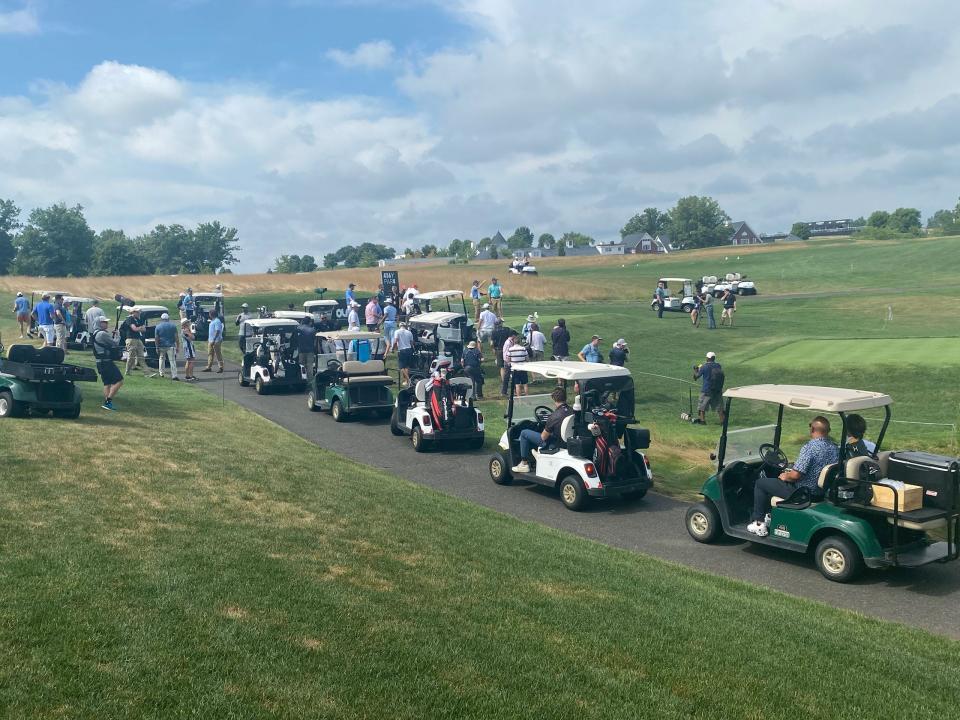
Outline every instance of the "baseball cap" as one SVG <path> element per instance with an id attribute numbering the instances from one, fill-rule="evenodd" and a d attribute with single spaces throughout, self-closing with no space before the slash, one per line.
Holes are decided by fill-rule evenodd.
<path id="1" fill-rule="evenodd" d="M 535 317 L 535 316 L 531 314 L 527 316 L 527 321 L 530 322 L 534 322 L 536 318 Z"/>
<path id="2" fill-rule="evenodd" d="M 483 309 L 489 309 L 490 305 L 489 303 L 484 303 L 482 306 Z"/>
<path id="3" fill-rule="evenodd" d="M 169 320 L 169 314 L 167 313 L 162 313 L 161 315 L 161 319 L 164 320 Z"/>
<path id="4" fill-rule="evenodd" d="M 602 340 L 602 337 L 598 335 L 593 335 L 591 339 L 592 340 Z"/>
<path id="5" fill-rule="evenodd" d="M 476 341 L 470 341 L 467 345 L 468 349 L 472 349 L 477 347 L 477 345 Z"/>
<path id="6" fill-rule="evenodd" d="M 616 344 L 619 345 L 627 345 L 627 341 L 623 338 L 621 338 L 617 340 Z"/>
<path id="7" fill-rule="evenodd" d="M 384 300 L 384 304 L 393 304 L 393 302 L 392 298 L 389 298 L 389 297 Z"/>
<path id="8" fill-rule="evenodd" d="M 185 325 L 189 325 L 191 321 L 187 318 L 183 318 L 180 322 L 181 327 Z"/>
<path id="9" fill-rule="evenodd" d="M 105 316 L 101 316 L 97 319 L 99 323 L 109 323 L 109 319 Z"/>
<path id="10" fill-rule="evenodd" d="M 23 297 L 23 293 L 21 292 L 17 292 L 17 297 Z"/>
<path id="11" fill-rule="evenodd" d="M 247 308 L 249 307 L 248 303 L 242 303 L 241 306 L 241 308 Z"/>
<path id="12" fill-rule="evenodd" d="M 717 355 L 712 351 L 706 353 L 706 358 L 709 359 L 714 359 Z"/>

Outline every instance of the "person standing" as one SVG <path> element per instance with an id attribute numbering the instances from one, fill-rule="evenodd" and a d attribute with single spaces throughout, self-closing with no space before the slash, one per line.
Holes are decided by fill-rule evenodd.
<path id="1" fill-rule="evenodd" d="M 475 323 L 479 323 L 482 308 L 481 299 L 485 294 L 481 289 L 479 280 L 474 280 L 470 292 L 470 296 L 474 307 Z"/>
<path id="2" fill-rule="evenodd" d="M 569 356 L 569 350 L 570 334 L 566 326 L 565 319 L 562 318 L 557 321 L 557 325 L 553 329 L 551 335 L 551 341 L 554 360 L 561 361 L 567 360 Z"/>
<path id="3" fill-rule="evenodd" d="M 657 317 L 662 318 L 665 307 L 667 295 L 666 287 L 664 281 L 659 281 L 654 296 L 657 309 Z"/>
<path id="4" fill-rule="evenodd" d="M 358 310 L 360 306 L 356 301 L 350 301 L 348 315 L 348 331 L 360 331 L 359 313 Z"/>
<path id="5" fill-rule="evenodd" d="M 468 344 L 463 356 L 463 364 L 466 375 L 472 380 L 475 391 L 475 399 L 479 400 L 483 400 L 483 387 L 484 381 L 482 367 L 482 350 L 476 341 L 470 341 Z"/>
<path id="6" fill-rule="evenodd" d="M 704 291 L 702 297 L 702 305 L 706 313 L 708 321 L 708 329 L 716 329 L 717 327 L 714 311 L 714 297 L 712 292 Z"/>
<path id="7" fill-rule="evenodd" d="M 54 316 L 54 308 L 52 303 L 50 303 L 50 294 L 44 293 L 40 301 L 34 308 L 39 333 L 44 341 L 44 347 L 55 345 Z"/>
<path id="8" fill-rule="evenodd" d="M 387 295 L 382 284 L 378 284 L 378 290 L 376 296 L 377 301 L 378 305 L 382 308 L 386 301 Z"/>
<path id="9" fill-rule="evenodd" d="M 253 317 L 249 311 L 249 304 L 245 302 L 241 306 L 241 310 L 235 318 L 235 325 L 238 329 L 238 336 L 242 338 L 244 335 L 244 325 Z"/>
<path id="10" fill-rule="evenodd" d="M 723 384 L 725 379 L 722 367 L 716 359 L 716 355 L 713 351 L 706 353 L 706 362 L 694 367 L 694 379 L 701 379 L 701 389 L 698 401 L 698 418 L 694 424 L 706 424 L 705 415 L 707 410 L 713 409 L 717 411 L 721 423 L 723 422 L 724 416 L 722 401 Z"/>
<path id="11" fill-rule="evenodd" d="M 593 335 L 591 341 L 586 345 L 582 349 L 578 354 L 578 358 L 583 362 L 598 363 L 602 362 L 602 355 L 599 349 L 599 345 L 602 338 L 597 335 Z"/>
<path id="12" fill-rule="evenodd" d="M 377 301 L 376 296 L 372 296 L 369 300 L 365 308 L 365 319 L 366 327 L 369 332 L 376 332 L 379 328 L 383 316 L 383 312 Z"/>
<path id="13" fill-rule="evenodd" d="M 308 382 L 312 382 L 315 372 L 314 362 L 316 350 L 316 331 L 310 319 L 304 318 L 297 329 L 298 333 L 297 335 L 299 362 L 303 368 Z"/>
<path id="14" fill-rule="evenodd" d="M 527 315 L 526 321 L 522 327 L 520 336 L 525 343 L 529 344 L 530 340 L 530 334 L 532 326 L 537 322 L 538 317 L 533 314 Z"/>
<path id="15" fill-rule="evenodd" d="M 512 341 L 508 349 L 505 345 L 505 359 L 508 363 L 508 373 L 512 371 L 514 388 L 517 396 L 524 396 L 528 394 L 528 384 L 529 378 L 527 372 L 523 370 L 514 368 L 529 361 L 529 357 L 528 348 L 521 343 L 515 332 Z"/>
<path id="16" fill-rule="evenodd" d="M 690 314 L 691 323 L 694 327 L 698 327 L 699 325 L 702 308 L 702 298 L 700 292 L 698 291 L 693 294 L 693 307 Z"/>
<path id="17" fill-rule="evenodd" d="M 186 381 L 198 381 L 194 374 L 194 368 L 196 357 L 196 352 L 194 344 L 195 338 L 191 325 L 191 321 L 187 318 L 183 318 L 180 322 L 181 339 L 185 361 L 184 373 Z"/>
<path id="18" fill-rule="evenodd" d="M 211 372 L 215 359 L 218 365 L 217 373 L 220 374 L 224 372 L 224 363 L 222 353 L 222 345 L 224 334 L 224 324 L 217 314 L 215 310 L 209 312 L 210 323 L 208 329 L 208 347 L 207 364 L 203 372 Z"/>
<path id="19" fill-rule="evenodd" d="M 356 285 L 350 282 L 345 292 L 345 301 L 348 308 L 355 302 L 355 289 Z"/>
<path id="20" fill-rule="evenodd" d="M 729 326 L 733 328 L 734 317 L 734 313 L 736 310 L 736 296 L 729 288 L 724 291 L 722 299 L 723 311 L 722 310 L 720 325 L 725 325 L 727 320 L 729 321 Z"/>
<path id="21" fill-rule="evenodd" d="M 544 357 L 546 339 L 544 333 L 541 332 L 538 324 L 534 323 L 531 327 L 529 334 L 529 345 L 532 355 L 532 361 L 542 361 Z"/>
<path id="22" fill-rule="evenodd" d="M 496 314 L 498 318 L 503 319 L 502 306 L 503 290 L 497 278 L 493 277 L 487 291 L 490 300 L 491 310 Z"/>
<path id="23" fill-rule="evenodd" d="M 13 311 L 15 313 L 19 326 L 20 336 L 21 340 L 25 337 L 24 332 L 29 333 L 30 323 L 30 311 L 29 304 L 22 292 L 18 292 L 14 302 Z"/>
<path id="24" fill-rule="evenodd" d="M 168 313 L 162 313 L 161 322 L 156 325 L 154 336 L 158 357 L 158 375 L 163 379 L 165 364 L 169 363 L 170 369 L 170 376 L 173 381 L 179 381 L 177 362 L 177 358 L 180 348 L 180 336 L 177 328 L 171 320 Z"/>
<path id="25" fill-rule="evenodd" d="M 628 358 L 629 350 L 626 340 L 623 338 L 619 338 L 611 348 L 609 355 L 609 360 L 611 365 L 624 366 Z"/>
<path id="26" fill-rule="evenodd" d="M 387 297 L 384 302 L 383 313 L 383 331 L 387 341 L 387 346 L 388 350 L 392 347 L 394 336 L 397 328 L 398 310 L 392 297 Z"/>
<path id="27" fill-rule="evenodd" d="M 102 406 L 104 410 L 115 410 L 112 400 L 123 384 L 123 377 L 113 360 L 113 356 L 117 345 L 111 334 L 107 329 L 109 319 L 104 315 L 98 318 L 98 327 L 92 338 L 92 348 L 96 364 L 97 371 L 102 379 L 104 399 Z"/>
<path id="28" fill-rule="evenodd" d="M 56 294 L 54 301 L 54 308 L 53 315 L 55 339 L 55 346 L 59 348 L 66 354 L 67 350 L 68 330 L 68 313 L 64 303 L 64 297 L 60 294 Z"/>
<path id="29" fill-rule="evenodd" d="M 98 299 L 94 299 L 91 306 L 86 312 L 84 316 L 84 319 L 87 330 L 91 337 L 99 330 L 99 317 L 105 317 L 105 313 L 100 306 L 100 302 Z"/>
<path id="30" fill-rule="evenodd" d="M 477 339 L 480 343 L 491 342 L 491 348 L 495 347 L 492 340 L 498 318 L 490 309 L 489 303 L 484 303 L 478 319 Z"/>
<path id="31" fill-rule="evenodd" d="M 495 322 L 495 328 L 491 339 L 495 356 L 495 362 L 496 366 L 499 370 L 501 382 L 501 396 L 506 396 L 507 378 L 507 372 L 505 368 L 505 362 L 504 347 L 509 341 L 510 336 L 516 333 L 508 327 L 504 326 L 502 320 L 498 318 Z"/>
<path id="32" fill-rule="evenodd" d="M 128 316 L 123 323 L 127 354 L 126 369 L 125 373 L 128 377 L 133 370 L 139 368 L 144 372 L 144 376 L 148 377 L 145 355 L 144 342 L 146 324 L 140 320 L 140 310 L 134 306 L 128 309 Z"/>
<path id="33" fill-rule="evenodd" d="M 194 301 L 192 288 L 188 288 L 184 297 L 183 298 L 182 309 L 186 317 L 193 320 L 195 315 L 196 309 L 195 301 Z"/>
<path id="34" fill-rule="evenodd" d="M 410 331 L 407 323 L 403 321 L 394 336 L 393 349 L 397 351 L 398 359 L 398 365 L 401 375 L 402 383 L 404 387 L 408 386 L 410 381 L 410 370 L 414 365 L 414 350 L 413 352 L 414 338 L 413 333 Z"/>

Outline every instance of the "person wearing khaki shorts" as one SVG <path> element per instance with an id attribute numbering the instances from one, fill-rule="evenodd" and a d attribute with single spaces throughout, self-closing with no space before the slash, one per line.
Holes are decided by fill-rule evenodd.
<path id="1" fill-rule="evenodd" d="M 130 316 L 123 322 L 126 329 L 126 338 L 125 345 L 127 352 L 126 370 L 125 374 L 129 375 L 133 370 L 139 367 L 147 376 L 147 370 L 144 347 L 144 337 L 145 323 L 141 322 L 139 309 L 131 308 L 128 312 Z"/>
<path id="2" fill-rule="evenodd" d="M 207 365 L 202 372 L 211 372 L 215 360 L 218 365 L 217 373 L 223 373 L 224 369 L 224 363 L 222 353 L 222 345 L 224 333 L 224 324 L 217 314 L 215 310 L 210 312 L 210 323 L 208 327 L 208 346 Z"/>

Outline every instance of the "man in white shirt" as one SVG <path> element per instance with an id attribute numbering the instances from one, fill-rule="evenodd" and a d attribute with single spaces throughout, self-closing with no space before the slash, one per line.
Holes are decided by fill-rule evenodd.
<path id="1" fill-rule="evenodd" d="M 405 321 L 394 334 L 393 349 L 397 351 L 398 361 L 398 368 L 400 369 L 403 385 L 405 386 L 409 385 L 410 377 L 410 368 L 412 368 L 414 363 L 414 353 L 413 349 L 414 339 L 413 333 L 409 329 L 408 325 Z"/>
<path id="2" fill-rule="evenodd" d="M 482 344 L 489 341 L 492 348 L 492 337 L 495 327 L 497 319 L 496 314 L 491 311 L 489 303 L 484 303 L 482 311 L 479 316 L 477 332 L 478 341 Z"/>
<path id="3" fill-rule="evenodd" d="M 84 317 L 87 330 L 92 338 L 95 333 L 99 331 L 99 317 L 105 317 L 105 313 L 99 305 L 99 300 L 94 299 L 92 305 L 86 312 Z"/>
<path id="4" fill-rule="evenodd" d="M 544 359 L 545 344 L 546 340 L 544 333 L 541 332 L 538 324 L 534 323 L 530 328 L 529 337 L 529 346 L 532 353 L 532 361 L 540 361 Z"/>
<path id="5" fill-rule="evenodd" d="M 348 331 L 359 331 L 360 329 L 358 308 L 360 307 L 359 303 L 351 302 L 349 306 L 348 319 Z"/>

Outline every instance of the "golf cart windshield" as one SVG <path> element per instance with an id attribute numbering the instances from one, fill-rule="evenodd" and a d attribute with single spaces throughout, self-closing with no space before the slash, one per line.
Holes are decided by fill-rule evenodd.
<path id="1" fill-rule="evenodd" d="M 749 462 L 760 459 L 758 450 L 761 445 L 768 443 L 774 444 L 777 424 L 770 424 L 755 427 L 732 430 L 727 430 L 727 442 L 724 460 L 726 464 L 736 461 Z"/>
<path id="2" fill-rule="evenodd" d="M 537 420 L 534 411 L 537 406 L 544 406 L 552 409 L 556 406 L 550 394 L 541 394 L 539 395 L 528 395 L 515 397 L 513 400 L 513 410 L 512 421 L 515 423 L 525 420 Z"/>

